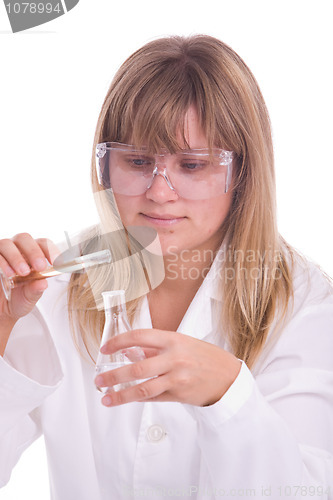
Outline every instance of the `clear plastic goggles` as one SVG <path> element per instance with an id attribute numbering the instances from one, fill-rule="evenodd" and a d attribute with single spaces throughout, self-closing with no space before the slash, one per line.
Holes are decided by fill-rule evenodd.
<path id="1" fill-rule="evenodd" d="M 145 148 L 138 148 L 132 145 L 110 142 L 98 144 L 96 150 L 96 165 L 99 184 L 105 189 L 112 189 L 113 193 L 134 196 L 143 194 L 151 187 L 156 176 L 161 175 L 171 190 L 181 197 L 187 199 L 207 199 L 227 192 L 231 184 L 233 152 L 215 148 L 211 150 L 207 149 L 197 149 L 182 151 L 175 154 L 171 154 L 164 150 L 158 154 L 152 154 Z"/>

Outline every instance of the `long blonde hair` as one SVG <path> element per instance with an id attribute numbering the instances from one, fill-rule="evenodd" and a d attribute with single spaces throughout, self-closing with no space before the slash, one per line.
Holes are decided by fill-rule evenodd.
<path id="1" fill-rule="evenodd" d="M 184 117 L 190 105 L 195 105 L 210 147 L 218 147 L 234 151 L 234 184 L 232 206 L 220 232 L 228 245 L 225 262 L 221 264 L 233 279 L 221 279 L 221 291 L 223 298 L 221 317 L 221 329 L 228 332 L 230 345 L 234 354 L 245 361 L 251 367 L 263 347 L 274 318 L 279 314 L 282 319 L 292 292 L 291 275 L 292 251 L 278 233 L 276 221 L 274 159 L 269 116 L 257 82 L 245 63 L 231 48 L 219 40 L 209 36 L 199 35 L 188 37 L 169 37 L 156 40 L 145 45 L 128 58 L 116 74 L 103 103 L 96 130 L 93 151 L 97 143 L 111 141 L 144 145 L 157 152 L 162 147 L 172 152 L 179 150 L 179 129 L 182 133 L 185 144 Z M 72 324 L 76 323 L 88 351 L 99 343 L 103 322 L 103 311 L 99 311 L 82 275 L 73 274 L 70 281 L 68 300 Z M 93 189 L 98 195 L 101 224 L 111 220 L 115 228 L 122 227 L 114 202 L 100 191 L 95 172 L 95 157 L 93 153 L 91 176 Z M 123 277 L 112 277 L 114 286 L 119 286 L 121 279 L 126 279 L 125 287 L 129 287 L 136 269 L 123 269 Z M 100 228 L 95 228 L 94 238 L 98 239 Z M 138 300 L 132 302 L 132 312 L 136 310 Z M 96 281 L 101 280 L 96 273 Z"/>

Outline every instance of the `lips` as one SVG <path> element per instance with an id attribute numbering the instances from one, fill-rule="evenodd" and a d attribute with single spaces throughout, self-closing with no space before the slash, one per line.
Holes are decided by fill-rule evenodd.
<path id="1" fill-rule="evenodd" d="M 142 213 L 144 216 L 155 219 L 166 220 L 182 219 L 185 217 L 175 215 L 173 214 L 166 214 L 148 213 Z"/>
<path id="2" fill-rule="evenodd" d="M 168 226 L 179 223 L 187 218 L 185 217 L 172 214 L 168 214 L 148 213 L 141 213 L 141 216 L 148 222 L 154 225 L 163 226 Z"/>

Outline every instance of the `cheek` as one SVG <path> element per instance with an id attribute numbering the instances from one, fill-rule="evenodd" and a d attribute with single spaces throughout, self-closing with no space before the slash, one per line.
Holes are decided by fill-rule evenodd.
<path id="1" fill-rule="evenodd" d="M 207 231 L 212 232 L 220 228 L 225 219 L 228 214 L 231 204 L 232 199 L 231 194 L 227 193 L 228 194 L 213 199 L 207 200 L 203 200 L 202 202 L 198 202 L 195 209 L 198 221 L 200 221 L 206 225 Z"/>
<path id="2" fill-rule="evenodd" d="M 126 225 L 126 223 L 130 222 L 133 216 L 136 212 L 136 206 L 137 204 L 136 197 L 131 197 L 123 195 L 114 195 L 114 196 L 116 203 L 117 208 L 121 219 L 124 224 Z"/>

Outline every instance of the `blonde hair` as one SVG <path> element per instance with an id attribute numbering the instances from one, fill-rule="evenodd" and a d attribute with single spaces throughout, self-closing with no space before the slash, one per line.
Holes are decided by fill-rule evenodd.
<path id="1" fill-rule="evenodd" d="M 234 271 L 234 279 L 221 280 L 223 299 L 221 315 L 221 328 L 228 332 L 230 345 L 234 354 L 252 366 L 263 347 L 274 318 L 284 316 L 292 290 L 291 273 L 292 251 L 278 233 L 276 221 L 274 160 L 269 116 L 261 92 L 253 75 L 241 58 L 229 46 L 210 36 L 198 35 L 189 37 L 167 37 L 150 42 L 131 55 L 117 72 L 106 96 L 99 116 L 94 143 L 94 151 L 97 143 L 108 141 L 143 144 L 156 151 L 163 147 L 172 152 L 179 150 L 179 130 L 185 143 L 184 119 L 190 105 L 194 104 L 210 147 L 218 147 L 234 151 L 234 184 L 232 205 L 221 230 L 221 235 L 228 245 L 227 258 L 222 265 L 226 272 Z M 94 345 L 99 342 L 103 321 L 103 312 L 97 310 L 88 288 L 83 288 L 85 276 L 73 274 L 69 286 L 69 309 L 72 322 L 76 321 L 87 348 L 95 330 Z M 101 221 L 112 220 L 117 228 L 122 227 L 117 211 L 111 199 L 106 200 L 98 185 L 95 170 L 95 159 L 93 154 L 91 175 L 93 190 L 99 192 Z M 124 275 L 129 282 L 135 269 L 127 269 Z M 135 311 L 138 303 L 134 300 L 131 311 Z M 105 215 L 106 209 L 113 213 Z"/>

